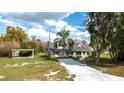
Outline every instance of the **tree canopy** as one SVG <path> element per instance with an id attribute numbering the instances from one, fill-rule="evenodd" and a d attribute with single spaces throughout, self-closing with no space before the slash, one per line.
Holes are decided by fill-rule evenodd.
<path id="1" fill-rule="evenodd" d="M 123 44 L 124 36 L 124 13 L 108 12 L 110 13 L 102 12 L 91 12 L 93 13 L 89 13 L 89 18 L 87 26 L 87 30 L 90 32 L 91 36 L 91 44 L 94 49 L 94 53 L 96 57 L 96 62 L 99 62 L 99 59 L 100 55 L 103 51 L 108 49 L 110 54 L 113 61 L 114 62 L 118 60 L 119 55 L 120 51 L 122 54 L 124 47 L 123 49 L 124 43 Z"/>
<path id="2" fill-rule="evenodd" d="M 73 44 L 74 44 L 73 40 L 70 38 L 69 37 L 69 32 L 71 31 L 67 30 L 61 30 L 61 31 L 57 33 L 57 37 L 54 41 L 54 46 L 55 48 L 60 47 L 62 47 L 64 50 L 65 48 L 72 49 L 73 48 Z"/>

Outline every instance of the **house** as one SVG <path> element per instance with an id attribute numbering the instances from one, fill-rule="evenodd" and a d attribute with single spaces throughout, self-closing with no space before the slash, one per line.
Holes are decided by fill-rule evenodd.
<path id="1" fill-rule="evenodd" d="M 92 55 L 92 49 L 89 47 L 84 46 L 86 45 L 80 44 L 78 45 L 74 45 L 73 48 L 72 52 L 73 50 L 73 55 L 74 57 L 78 56 L 82 56 L 80 57 L 85 58 L 91 55 Z"/>
<path id="2" fill-rule="evenodd" d="M 85 58 L 91 55 L 92 55 L 92 53 L 93 49 L 88 46 L 85 45 L 81 42 L 77 44 L 75 43 L 72 50 L 70 50 L 67 48 L 63 49 L 62 47 L 54 48 L 50 48 L 50 53 L 52 58 L 59 57 L 68 57 L 73 56 L 74 57 L 81 56 L 79 57 Z"/>

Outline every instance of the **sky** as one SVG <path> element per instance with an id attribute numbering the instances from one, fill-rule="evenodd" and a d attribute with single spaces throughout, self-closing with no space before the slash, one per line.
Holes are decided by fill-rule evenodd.
<path id="1" fill-rule="evenodd" d="M 88 13 L 80 12 L 2 12 L 4 13 L 0 13 L 0 34 L 5 34 L 6 32 L 6 27 L 9 26 L 14 26 L 14 27 L 18 26 L 24 29 L 26 34 L 30 37 L 35 35 L 38 39 L 40 39 L 44 41 L 48 41 L 49 31 L 51 32 L 51 41 L 53 41 L 56 37 L 56 33 L 62 29 L 70 30 L 70 35 L 69 37 L 73 39 L 77 39 L 86 40 L 88 42 L 90 42 L 90 35 L 86 29 L 84 23 L 87 17 Z"/>

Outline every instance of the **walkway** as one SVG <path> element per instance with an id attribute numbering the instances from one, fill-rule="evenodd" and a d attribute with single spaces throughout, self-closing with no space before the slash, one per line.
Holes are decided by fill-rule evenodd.
<path id="1" fill-rule="evenodd" d="M 124 78 L 119 77 L 117 76 L 106 74 L 103 73 L 99 71 L 84 64 L 82 64 L 78 62 L 71 59 L 58 59 L 61 65 L 65 67 L 70 73 L 71 74 L 75 74 L 76 75 L 75 80 L 76 81 L 117 81 L 124 80 Z"/>

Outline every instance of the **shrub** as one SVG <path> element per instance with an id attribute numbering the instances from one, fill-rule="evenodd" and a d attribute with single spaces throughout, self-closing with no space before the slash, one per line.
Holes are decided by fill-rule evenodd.
<path id="1" fill-rule="evenodd" d="M 24 49 L 34 49 L 35 52 L 37 52 L 37 44 L 31 41 L 29 42 L 25 42 L 21 44 L 21 48 Z"/>
<path id="2" fill-rule="evenodd" d="M 13 41 L 10 41 L 6 42 L 1 42 L 0 45 L 0 57 L 10 57 L 12 52 L 10 51 L 13 49 L 18 49 L 20 46 L 17 42 Z"/>
<path id="3" fill-rule="evenodd" d="M 79 56 L 75 57 L 71 57 L 73 60 L 78 61 L 79 61 L 81 57 Z"/>
<path id="4" fill-rule="evenodd" d="M 32 51 L 20 51 L 19 54 L 21 56 L 31 56 L 32 55 Z"/>
<path id="5" fill-rule="evenodd" d="M 124 52 L 121 51 L 118 55 L 118 60 L 123 61 L 124 61 Z"/>

